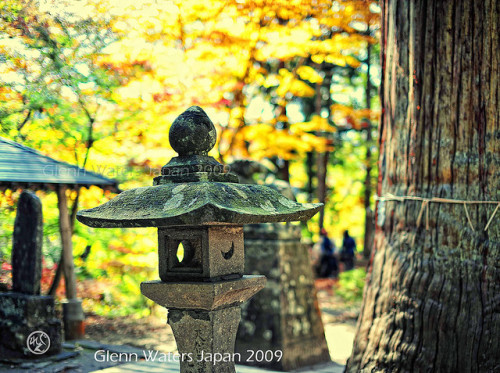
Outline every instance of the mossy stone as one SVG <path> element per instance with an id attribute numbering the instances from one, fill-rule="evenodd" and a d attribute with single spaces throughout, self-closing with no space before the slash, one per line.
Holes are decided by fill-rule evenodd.
<path id="1" fill-rule="evenodd" d="M 214 146 L 216 142 L 216 130 L 212 122 L 203 109 L 197 106 L 192 106 L 179 116 L 175 120 L 170 128 L 169 137 L 170 144 L 175 151 L 181 156 L 192 155 L 206 155 Z"/>

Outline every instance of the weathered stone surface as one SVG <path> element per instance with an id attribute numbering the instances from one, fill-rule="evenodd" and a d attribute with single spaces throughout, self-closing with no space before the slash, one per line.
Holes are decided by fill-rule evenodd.
<path id="1" fill-rule="evenodd" d="M 165 165 L 161 168 L 161 175 L 168 176 L 174 176 L 173 173 L 179 173 L 183 171 L 188 173 L 199 172 L 213 172 L 221 174 L 228 171 L 227 168 L 212 157 L 207 155 L 190 155 L 188 156 L 180 156 L 174 157 Z"/>
<path id="2" fill-rule="evenodd" d="M 8 359 L 24 357 L 37 357 L 41 356 L 29 351 L 27 344 L 28 337 L 33 331 L 44 331 L 50 338 L 50 349 L 43 355 L 50 355 L 58 353 L 61 349 L 61 323 L 55 316 L 53 296 L 40 296 L 40 289 L 42 254 L 43 224 L 42 207 L 39 198 L 31 192 L 23 191 L 18 201 L 17 212 L 14 228 L 12 259 L 13 292 L 0 293 L 0 356 Z"/>
<path id="3" fill-rule="evenodd" d="M 240 362 L 238 356 L 234 354 L 234 344 L 237 330 L 241 315 L 240 306 L 234 306 L 213 311 L 183 310 L 171 309 L 168 313 L 168 323 L 172 328 L 177 343 L 178 351 L 181 356 L 180 373 L 235 373 L 235 361 Z"/>
<path id="4" fill-rule="evenodd" d="M 192 106 L 175 119 L 171 127 L 169 133 L 169 142 L 173 149 L 181 156 L 190 155 L 206 155 L 212 149 L 216 142 L 216 130 L 212 122 L 204 111 L 204 110 L 197 106 Z"/>
<path id="5" fill-rule="evenodd" d="M 0 293 L 0 357 L 7 358 L 31 357 L 33 358 L 41 356 L 36 355 L 29 351 L 26 341 L 28 336 L 35 331 L 42 331 L 48 334 L 50 341 L 50 348 L 43 356 L 58 354 L 61 350 L 61 323 L 55 316 L 53 297 L 47 296 L 38 296 L 15 293 Z"/>
<path id="6" fill-rule="evenodd" d="M 213 157 L 205 155 L 190 155 L 188 156 L 180 156 L 172 158 L 161 170 L 161 175 L 153 179 L 153 185 L 157 185 L 173 183 L 197 182 L 201 181 L 239 183 L 239 179 L 236 175 L 229 173 L 229 169 L 225 166 L 216 161 Z"/>
<path id="7" fill-rule="evenodd" d="M 230 277 L 241 277 L 244 269 L 244 257 L 243 228 L 236 226 L 200 226 L 192 227 L 158 228 L 159 248 L 159 270 L 160 278 L 164 281 L 184 279 L 208 279 L 212 280 Z M 184 249 L 184 257 L 180 262 L 176 254 L 181 243 Z"/>
<path id="8" fill-rule="evenodd" d="M 301 242 L 300 226 L 288 224 L 257 224 L 246 226 L 244 230 L 245 254 L 245 273 L 257 273 L 264 274 L 268 280 L 266 287 L 249 302 L 242 305 L 242 321 L 239 327 L 235 350 L 244 356 L 243 363 L 264 366 L 268 368 L 287 371 L 324 362 L 329 362 L 330 358 L 316 296 L 312 271 L 307 250 Z M 283 350 L 282 360 L 248 362 L 246 358 L 246 350 Z"/>
<path id="9" fill-rule="evenodd" d="M 23 191 L 19 197 L 13 235 L 12 264 L 12 279 L 13 283 L 12 290 L 16 292 L 33 295 L 40 295 L 40 289 L 42 252 L 43 228 L 42 206 L 38 197 L 33 193 L 29 191 Z"/>
<path id="10" fill-rule="evenodd" d="M 108 202 L 95 208 L 78 211 L 77 218 L 80 222 L 93 227 L 141 227 L 179 225 L 204 225 L 225 223 L 242 225 L 250 223 L 306 220 L 316 214 L 323 205 L 319 204 L 302 204 L 289 200 L 274 189 L 263 185 L 246 185 L 230 183 L 204 182 L 194 182 L 192 183 L 169 184 L 131 189 L 122 193 Z"/>
<path id="11" fill-rule="evenodd" d="M 153 186 L 159 185 L 175 183 L 198 182 L 217 182 L 238 183 L 238 179 L 235 175 L 228 173 L 209 172 L 205 171 L 190 172 L 185 168 L 174 168 L 169 175 L 163 175 L 153 178 Z M 209 169 L 209 167 L 203 167 L 203 169 Z"/>
<path id="12" fill-rule="evenodd" d="M 161 306 L 169 308 L 184 309 L 212 310 L 242 303 L 249 299 L 265 286 L 266 280 L 265 276 L 244 276 L 239 279 L 214 282 L 173 282 L 149 281 L 141 283 L 141 293 Z"/>

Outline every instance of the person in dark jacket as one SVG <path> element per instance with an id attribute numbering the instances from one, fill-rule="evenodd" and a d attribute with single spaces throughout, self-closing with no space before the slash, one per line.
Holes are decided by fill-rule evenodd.
<path id="1" fill-rule="evenodd" d="M 342 248 L 340 254 L 340 259 L 342 263 L 343 261 L 345 271 L 352 270 L 354 267 L 355 255 L 356 245 L 354 240 L 349 234 L 348 230 L 344 231 L 343 243 Z"/>
<path id="2" fill-rule="evenodd" d="M 321 238 L 321 254 L 318 275 L 320 278 L 337 277 L 338 267 L 337 261 L 334 255 L 335 249 L 335 244 L 330 240 L 326 231 L 323 227 L 320 232 Z"/>

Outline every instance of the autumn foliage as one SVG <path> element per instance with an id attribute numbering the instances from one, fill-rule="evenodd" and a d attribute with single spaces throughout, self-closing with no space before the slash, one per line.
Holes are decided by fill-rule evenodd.
<path id="1" fill-rule="evenodd" d="M 379 9 L 377 1 L 283 0 L 138 1 L 90 0 L 79 1 L 57 0 L 45 2 L 7 0 L 0 2 L 0 113 L 1 135 L 35 148 L 51 156 L 119 180 L 123 189 L 149 184 L 169 158 L 175 155 L 168 145 L 168 129 L 174 118 L 191 105 L 200 105 L 207 111 L 217 128 L 219 138 L 211 155 L 227 163 L 242 157 L 265 162 L 271 175 L 287 175 L 300 200 L 315 200 L 316 166 L 307 169 L 305 158 L 326 152 L 331 153 L 327 171 L 326 227 L 339 242 L 341 230 L 350 227 L 361 244 L 364 214 L 362 187 L 366 167 L 365 150 L 373 145 L 364 134 L 377 125 L 378 113 L 364 104 L 367 69 L 377 65 L 376 52 L 367 60 L 367 47 L 377 51 Z M 90 244 L 90 255 L 87 259 L 76 258 L 79 279 L 106 281 L 120 288 L 105 295 L 89 297 L 110 300 L 130 293 L 138 295 L 138 282 L 154 275 L 156 264 L 154 232 L 92 231 L 76 223 L 74 239 L 75 255 L 81 255 Z M 45 248 L 49 269 L 58 259 L 57 217 L 53 195 L 39 192 L 44 200 L 47 242 Z M 6 207 L 13 194 L 2 193 L 2 215 L 0 260 L 7 263 L 10 253 L 10 239 L 14 210 Z M 78 194 L 80 208 L 94 206 L 111 197 L 93 187 Z M 313 220 L 304 232 L 314 238 L 318 227 Z M 368 97 L 377 108 L 378 101 L 368 89 Z M 378 75 L 372 73 L 375 89 Z M 76 192 L 71 192 L 70 200 L 76 199 Z"/>

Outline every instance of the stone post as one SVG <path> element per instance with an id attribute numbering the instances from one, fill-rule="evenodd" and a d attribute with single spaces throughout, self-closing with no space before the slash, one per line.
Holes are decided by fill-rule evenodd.
<path id="1" fill-rule="evenodd" d="M 42 206 L 38 196 L 28 191 L 23 191 L 19 198 L 13 236 L 12 264 L 13 284 L 12 292 L 0 293 L 0 358 L 41 357 L 61 352 L 61 322 L 56 318 L 53 296 L 40 296 L 40 285 L 41 273 L 43 226 Z M 32 344 L 29 340 L 29 336 L 34 336 Z"/>
<path id="2" fill-rule="evenodd" d="M 311 263 L 307 249 L 301 241 L 301 225 L 275 223 L 271 224 L 253 224 L 244 226 L 245 266 L 245 274 L 261 273 L 267 277 L 266 287 L 242 307 L 242 320 L 238 331 L 235 351 L 242 355 L 242 363 L 250 365 L 255 365 L 275 370 L 288 371 L 331 361 L 317 299 Z M 263 180 L 262 173 L 266 171 L 265 167 L 253 161 L 239 160 L 231 164 L 231 170 L 249 183 L 255 183 L 253 178 Z M 270 185 L 290 200 L 296 200 L 290 184 L 282 180 L 274 180 Z M 280 352 L 281 359 L 277 359 L 277 353 L 270 359 L 248 359 L 248 351 L 260 350 Z"/>
<path id="3" fill-rule="evenodd" d="M 158 227 L 159 281 L 149 281 L 141 284 L 141 293 L 155 302 L 169 309 L 168 323 L 172 328 L 181 357 L 180 372 L 185 373 L 234 373 L 238 357 L 234 352 L 234 344 L 240 316 L 240 305 L 265 286 L 265 276 L 244 276 L 244 258 L 243 225 L 251 223 L 307 220 L 322 208 L 321 204 L 300 204 L 289 200 L 273 189 L 265 186 L 239 184 L 238 178 L 208 154 L 217 141 L 215 127 L 204 111 L 198 107 L 191 107 L 177 118 L 170 128 L 169 137 L 171 146 L 179 155 L 170 160 L 162 169 L 161 175 L 154 179 L 154 186 L 133 189 L 122 193 L 107 203 L 92 209 L 80 211 L 76 216 L 79 221 L 92 227 Z"/>
<path id="4" fill-rule="evenodd" d="M 244 306 L 235 350 L 243 355 L 248 351 L 256 349 L 282 351 L 281 359 L 256 360 L 242 359 L 246 364 L 262 366 L 273 370 L 288 371 L 331 361 L 316 293 L 313 274 L 308 251 L 301 241 L 301 226 L 275 223 L 251 225 L 245 227 L 245 235 L 246 273 L 263 273 L 268 280 L 265 288 Z"/>
<path id="5" fill-rule="evenodd" d="M 14 225 L 12 255 L 12 291 L 30 295 L 40 295 L 40 286 L 42 266 L 42 253 L 43 225 L 42 206 L 38 197 L 34 194 L 28 191 L 23 191 L 20 196 L 17 207 L 17 212 Z"/>

